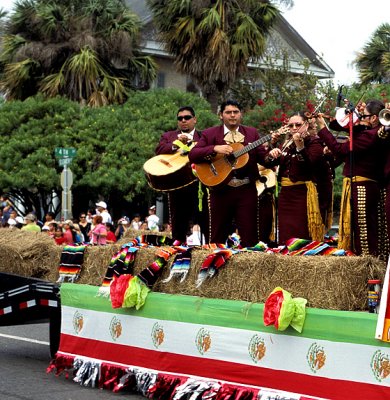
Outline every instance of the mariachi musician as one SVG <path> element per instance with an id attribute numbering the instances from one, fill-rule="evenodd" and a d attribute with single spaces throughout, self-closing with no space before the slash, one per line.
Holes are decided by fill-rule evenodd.
<path id="1" fill-rule="evenodd" d="M 257 197 L 256 182 L 259 178 L 257 163 L 263 164 L 266 150 L 262 147 L 255 147 L 249 154 L 248 161 L 240 168 L 232 168 L 226 182 L 224 180 L 210 189 L 210 243 L 225 243 L 236 227 L 243 247 L 253 246 L 258 243 L 257 204 Z M 216 169 L 213 173 L 214 177 L 225 176 L 224 171 L 220 171 L 214 166 L 218 165 L 217 160 L 228 160 L 234 158 L 234 148 L 241 148 L 259 140 L 259 134 L 255 128 L 241 125 L 242 117 L 242 106 L 234 100 L 227 100 L 221 104 L 219 114 L 222 124 L 207 129 L 202 133 L 202 137 L 189 154 L 190 162 L 200 165 L 211 165 Z M 228 167 L 228 163 L 223 163 L 224 169 Z M 240 162 L 239 156 L 236 163 Z M 233 167 L 236 162 L 232 162 Z"/>
<path id="2" fill-rule="evenodd" d="M 186 237 L 190 232 L 192 225 L 197 224 L 201 227 L 201 232 L 208 241 L 208 213 L 206 189 L 197 181 L 192 182 L 192 183 L 168 192 L 169 221 L 172 227 L 172 238 L 182 243 L 186 242 Z M 197 121 L 194 109 L 190 106 L 183 106 L 178 109 L 177 114 L 177 121 L 178 129 L 166 132 L 161 137 L 159 143 L 155 151 L 156 155 L 165 154 L 173 154 L 177 152 L 186 151 L 190 145 L 197 142 L 201 136 L 201 132 L 195 129 Z"/>
<path id="3" fill-rule="evenodd" d="M 317 122 L 319 130 L 318 135 L 326 144 L 336 156 L 342 156 L 345 162 L 343 172 L 344 176 L 339 228 L 339 248 L 352 249 L 357 254 L 377 256 L 379 251 L 378 246 L 378 216 L 381 212 L 380 207 L 381 203 L 380 186 L 383 176 L 383 165 L 381 158 L 383 145 L 377 141 L 378 132 L 381 127 L 378 115 L 384 107 L 384 102 L 377 100 L 371 100 L 366 103 L 357 125 L 353 127 L 352 142 L 339 143 L 328 129 L 320 113 L 317 117 Z M 351 117 L 356 114 L 353 109 Z M 348 117 L 347 109 L 344 109 Z M 335 128 L 334 123 L 330 127 Z"/>
<path id="4" fill-rule="evenodd" d="M 313 172 L 323 156 L 323 146 L 312 139 L 308 130 L 309 126 L 307 118 L 303 112 L 294 112 L 288 120 L 289 135 L 281 146 L 271 149 L 267 156 L 267 162 L 279 166 L 278 175 L 281 189 L 278 198 L 278 243 L 283 246 L 289 239 L 294 238 L 322 241 L 324 236 L 324 227 L 321 217 L 319 206 L 317 189 L 313 181 Z M 278 142 L 279 132 L 273 132 L 271 144 Z"/>

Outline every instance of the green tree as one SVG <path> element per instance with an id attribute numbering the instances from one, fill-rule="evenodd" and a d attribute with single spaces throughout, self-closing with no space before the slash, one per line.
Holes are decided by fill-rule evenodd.
<path id="1" fill-rule="evenodd" d="M 154 150 L 162 133 L 167 130 L 175 129 L 177 125 L 176 116 L 177 109 L 184 105 L 190 105 L 195 108 L 199 122 L 198 127 L 200 129 L 219 123 L 217 116 L 211 112 L 209 103 L 195 94 L 173 90 L 153 90 L 146 92 L 133 92 L 125 104 L 105 106 L 98 108 L 80 107 L 78 103 L 60 98 L 45 100 L 40 96 L 30 98 L 24 101 L 5 102 L 0 108 L 0 191 L 5 192 L 14 200 L 18 200 L 26 210 L 35 210 L 41 216 L 52 207 L 62 190 L 59 177 L 62 170 L 54 156 L 54 148 L 59 147 L 74 147 L 77 153 L 70 166 L 73 173 L 72 193 L 74 198 L 73 209 L 75 214 L 93 206 L 96 200 L 103 197 L 113 209 L 115 213 L 135 202 L 143 206 L 157 194 L 149 188 L 142 167 L 146 160 L 154 156 Z"/>
<path id="2" fill-rule="evenodd" d="M 390 23 L 384 23 L 378 27 L 370 39 L 365 45 L 362 52 L 358 54 L 355 60 L 355 64 L 359 72 L 359 77 L 362 84 L 379 83 L 390 83 Z"/>
<path id="3" fill-rule="evenodd" d="M 126 100 L 128 90 L 136 87 L 135 82 L 139 81 L 139 87 L 146 87 L 155 77 L 155 64 L 150 57 L 141 55 L 138 44 L 138 37 L 140 26 L 139 18 L 127 8 L 122 0 L 20 0 L 16 3 L 14 11 L 8 18 L 6 34 L 3 38 L 0 59 L 1 76 L 0 87 L 8 99 L 24 99 L 37 93 L 42 93 L 49 97 L 61 95 L 78 102 L 95 106 L 116 103 L 122 103 Z"/>
<path id="4" fill-rule="evenodd" d="M 178 71 L 190 75 L 201 88 L 204 95 L 212 101 L 213 105 L 223 97 L 232 84 L 246 72 L 249 60 L 254 61 L 263 55 L 265 49 L 266 37 L 279 13 L 277 8 L 267 1 L 247 0 L 243 1 L 229 0 L 206 1 L 202 0 L 193 1 L 187 0 L 146 0 L 154 15 L 154 20 L 166 49 L 174 58 Z"/>

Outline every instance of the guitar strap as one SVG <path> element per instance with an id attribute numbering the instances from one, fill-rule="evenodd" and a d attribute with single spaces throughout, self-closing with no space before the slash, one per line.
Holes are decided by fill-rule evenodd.
<path id="1" fill-rule="evenodd" d="M 193 143 L 189 146 L 186 144 L 185 144 L 179 140 L 175 140 L 173 143 L 173 145 L 175 145 L 182 150 L 183 153 L 188 153 L 190 151 L 194 144 Z"/>

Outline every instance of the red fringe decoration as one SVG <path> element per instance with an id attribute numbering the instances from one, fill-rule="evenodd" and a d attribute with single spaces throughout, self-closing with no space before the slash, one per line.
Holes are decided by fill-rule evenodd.
<path id="1" fill-rule="evenodd" d="M 50 373 L 54 370 L 56 370 L 55 374 L 58 376 L 64 371 L 66 371 L 66 378 L 70 377 L 69 376 L 69 372 L 73 367 L 73 365 L 74 357 L 72 356 L 57 354 L 55 358 L 51 361 L 49 366 L 45 372 Z"/>
<path id="2" fill-rule="evenodd" d="M 249 387 L 242 385 L 236 385 L 229 383 L 223 383 L 212 379 L 206 380 L 201 378 L 180 376 L 163 373 L 156 374 L 154 371 L 140 370 L 136 367 L 128 367 L 107 363 L 101 363 L 98 381 L 98 388 L 111 390 L 114 392 L 131 391 L 136 390 L 141 394 L 150 399 L 167 400 L 172 400 L 175 396 L 181 400 L 192 398 L 196 393 L 197 399 L 234 400 L 256 400 L 262 389 Z M 88 363 L 88 359 L 80 358 L 81 362 L 74 364 L 76 357 L 57 353 L 55 360 L 52 360 L 47 370 L 48 373 L 56 369 L 57 376 L 64 371 L 72 372 L 74 376 L 77 371 L 72 365 L 82 365 L 83 362 Z M 156 379 L 155 383 L 150 385 L 146 384 L 143 388 L 138 387 L 136 376 L 140 372 L 144 375 L 150 374 Z M 305 399 L 308 400 L 313 399 L 310 397 L 300 396 L 301 400 Z M 198 392 L 197 388 L 205 388 Z"/>
<path id="3" fill-rule="evenodd" d="M 120 367 L 115 365 L 106 363 L 102 363 L 101 368 L 98 386 L 100 389 L 104 389 L 108 390 L 113 391 L 116 386 L 117 386 L 119 382 L 122 377 L 126 372 L 124 367 Z"/>
<path id="4" fill-rule="evenodd" d="M 186 377 L 179 377 L 171 375 L 165 374 L 158 374 L 157 382 L 149 390 L 149 398 L 152 398 L 162 400 L 168 400 L 172 399 L 174 393 L 177 387 L 183 384 L 187 379 Z"/>

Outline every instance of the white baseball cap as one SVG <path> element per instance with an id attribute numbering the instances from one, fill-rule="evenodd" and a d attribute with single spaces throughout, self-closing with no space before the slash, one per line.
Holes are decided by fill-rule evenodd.
<path id="1" fill-rule="evenodd" d="M 103 201 L 101 201 L 97 203 L 96 204 L 97 207 L 101 207 L 105 209 L 107 208 L 107 204 Z"/>

